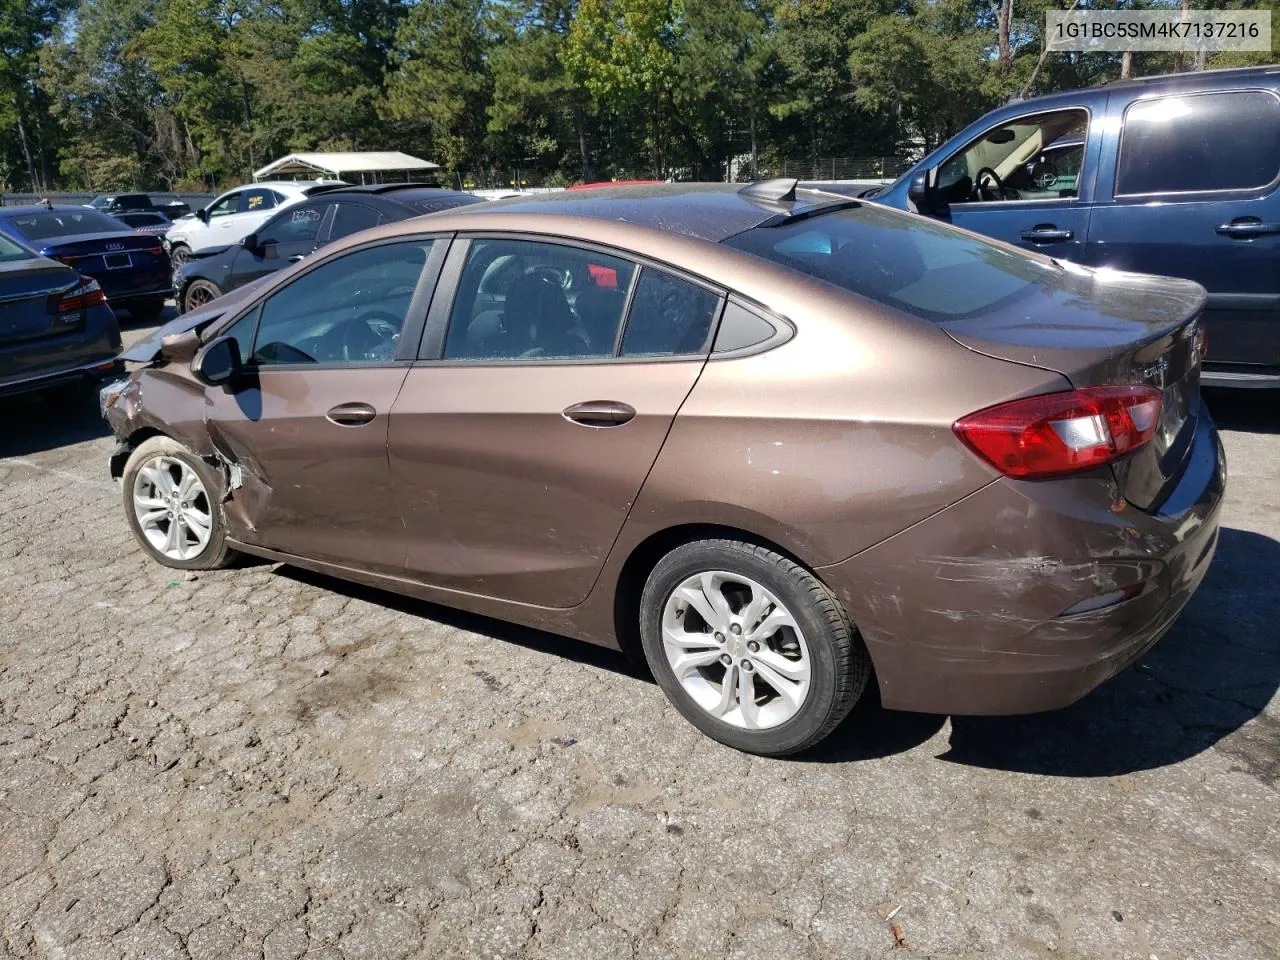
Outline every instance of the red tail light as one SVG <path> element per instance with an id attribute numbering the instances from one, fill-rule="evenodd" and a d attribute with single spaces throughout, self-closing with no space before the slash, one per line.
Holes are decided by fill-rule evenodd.
<path id="1" fill-rule="evenodd" d="M 164 249 L 162 243 L 157 239 L 153 245 L 143 248 L 143 252 L 157 256 L 164 256 Z"/>
<path id="2" fill-rule="evenodd" d="M 89 307 L 105 303 L 106 296 L 97 282 L 90 278 L 82 278 L 81 282 L 52 304 L 54 308 L 53 312 L 61 314 L 80 312 Z"/>
<path id="3" fill-rule="evenodd" d="M 956 421 L 952 429 L 972 450 L 1006 476 L 1025 479 L 1038 479 L 1065 475 L 1105 465 L 1141 448 L 1151 439 L 1160 420 L 1161 392 L 1148 386 L 1101 386 L 1025 398 L 982 410 Z"/>

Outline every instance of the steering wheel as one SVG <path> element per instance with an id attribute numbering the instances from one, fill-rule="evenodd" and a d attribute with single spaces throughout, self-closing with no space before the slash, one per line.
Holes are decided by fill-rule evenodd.
<path id="1" fill-rule="evenodd" d="M 566 276 L 564 272 L 550 266 L 544 265 L 540 265 L 531 268 L 524 276 L 537 278 L 546 280 L 553 284 L 557 289 L 563 289 L 566 285 Z"/>
<path id="2" fill-rule="evenodd" d="M 1050 160 L 1042 160 L 1033 166 L 1030 174 L 1033 184 L 1042 191 L 1047 191 L 1055 184 L 1059 175 L 1056 167 Z"/>
<path id="3" fill-rule="evenodd" d="M 340 344 L 343 361 L 389 360 L 394 356 L 400 333 L 401 319 L 385 311 L 376 310 L 364 314 L 343 325 Z"/>
<path id="4" fill-rule="evenodd" d="M 978 199 L 1008 199 L 1005 185 L 997 172 L 989 166 L 984 166 L 977 171 L 974 177 L 974 189 Z M 984 175 L 989 176 L 995 187 L 994 192 L 983 183 Z M 993 194 L 989 198 L 987 194 Z"/>

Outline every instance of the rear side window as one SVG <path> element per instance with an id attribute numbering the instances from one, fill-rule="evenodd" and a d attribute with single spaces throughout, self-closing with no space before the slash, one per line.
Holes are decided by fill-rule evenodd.
<path id="1" fill-rule="evenodd" d="M 754 228 L 725 240 L 726 244 L 911 314 L 938 322 L 966 318 L 1027 295 L 1039 287 L 1056 283 L 1061 274 L 1059 267 L 939 223 L 872 204 L 861 204 L 779 226 Z"/>
<path id="2" fill-rule="evenodd" d="M 1266 91 L 1235 91 L 1219 93 L 1167 97 L 1134 102 L 1126 110 L 1120 145 L 1115 192 L 1116 196 L 1254 189 L 1271 184 L 1280 172 L 1280 99 Z"/>
<path id="3" fill-rule="evenodd" d="M 647 267 L 642 269 L 628 316 L 620 355 L 624 357 L 674 356 L 700 352 L 707 340 L 719 303 L 718 295 L 686 281 Z"/>
<path id="4" fill-rule="evenodd" d="M 348 203 L 337 203 L 329 237 L 330 241 L 336 240 L 365 229 L 372 228 L 382 222 L 382 217 L 378 211 L 360 204 Z"/>

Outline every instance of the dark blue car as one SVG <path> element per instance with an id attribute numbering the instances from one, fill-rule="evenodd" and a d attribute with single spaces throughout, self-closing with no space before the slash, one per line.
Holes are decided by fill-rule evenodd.
<path id="1" fill-rule="evenodd" d="M 1014 102 L 984 116 L 923 159 L 901 179 L 875 196 L 877 202 L 915 210 L 1056 258 L 1094 266 L 1189 278 L 1207 288 L 1208 353 L 1202 380 L 1212 385 L 1280 387 L 1280 69 L 1273 66 L 1153 77 Z"/>
<path id="2" fill-rule="evenodd" d="M 128 309 L 136 318 L 148 319 L 161 314 L 166 298 L 172 295 L 171 267 L 159 237 L 140 234 L 115 218 L 86 207 L 51 205 L 0 208 L 0 231 L 21 242 L 43 256 L 60 262 L 97 281 L 112 307 Z"/>
<path id="3" fill-rule="evenodd" d="M 332 188 L 286 208 L 238 243 L 197 249 L 187 256 L 175 275 L 176 298 L 180 312 L 193 310 L 222 295 L 300 261 L 319 248 L 347 235 L 382 224 L 484 201 L 473 195 L 410 182 Z"/>
<path id="4" fill-rule="evenodd" d="M 69 382 L 93 382 L 122 367 L 116 357 L 122 345 L 118 324 L 97 282 L 0 234 L 0 395 L 31 390 Z"/>

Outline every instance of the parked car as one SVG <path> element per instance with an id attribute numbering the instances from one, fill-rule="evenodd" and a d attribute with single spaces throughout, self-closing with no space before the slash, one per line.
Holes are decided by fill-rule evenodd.
<path id="1" fill-rule="evenodd" d="M 159 563 L 188 570 L 221 567 L 242 551 L 643 654 L 674 706 L 708 735 L 746 751 L 781 755 L 818 743 L 844 718 L 874 673 L 886 708 L 994 715 L 1052 709 L 1072 702 L 1139 656 L 1167 630 L 1205 574 L 1216 544 L 1224 482 L 1223 450 L 1197 390 L 1204 291 L 1197 283 L 1067 265 L 888 207 L 796 189 L 792 180 L 749 186 L 672 184 L 561 193 L 473 206 L 364 231 L 183 317 L 124 355 L 148 365 L 103 393 L 128 522 L 142 548 Z"/>
<path id="2" fill-rule="evenodd" d="M 86 205 L 103 213 L 116 214 L 127 212 L 142 212 L 146 211 L 163 213 L 170 221 L 190 213 L 190 206 L 185 202 L 175 197 L 161 197 L 158 202 L 150 194 L 138 193 L 99 195 Z"/>
<path id="3" fill-rule="evenodd" d="M 1206 384 L 1242 387 L 1280 387 L 1280 123 L 1280 70 L 1272 66 L 1145 78 L 1014 102 L 986 115 L 927 156 L 896 183 L 876 196 L 878 202 L 927 214 L 1054 257 L 1094 266 L 1178 276 L 1200 282 L 1209 292 L 1205 316 L 1209 347 L 1202 378 Z"/>
<path id="4" fill-rule="evenodd" d="M 45 257 L 0 232 L 0 395 L 25 391 L 71 382 L 87 383 L 123 369 L 116 357 L 122 345 L 118 325 L 99 284 L 71 267 Z"/>
<path id="5" fill-rule="evenodd" d="M 161 236 L 168 230 L 172 222 L 169 218 L 159 212 L 125 212 L 114 214 L 115 218 L 133 228 L 135 232 Z"/>
<path id="6" fill-rule="evenodd" d="M 162 312 L 165 300 L 172 294 L 172 279 L 167 258 L 160 239 L 154 236 L 140 235 L 116 218 L 82 206 L 48 205 L 0 208 L 0 231 L 23 242 L 42 255 L 69 265 L 80 273 L 97 281 L 114 308 L 123 307 L 139 318 L 151 318 Z"/>
<path id="7" fill-rule="evenodd" d="M 165 238 L 174 269 L 179 267 L 193 249 L 235 243 L 262 226 L 275 210 L 295 204 L 315 194 L 347 185 L 339 181 L 321 180 L 308 182 L 281 181 L 256 183 L 236 188 L 221 195 L 204 208 L 174 222 Z"/>
<path id="8" fill-rule="evenodd" d="M 274 215 L 264 225 L 238 242 L 194 250 L 175 273 L 175 294 L 180 311 L 192 310 L 242 285 L 289 266 L 328 243 L 369 227 L 484 201 L 470 194 L 409 183 L 340 188 L 306 199 Z"/>

